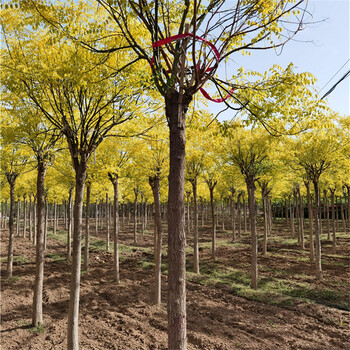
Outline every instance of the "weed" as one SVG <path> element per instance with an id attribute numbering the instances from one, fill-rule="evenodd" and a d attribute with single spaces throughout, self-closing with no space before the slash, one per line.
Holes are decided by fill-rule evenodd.
<path id="1" fill-rule="evenodd" d="M 44 325 L 39 323 L 38 326 L 34 327 L 29 327 L 27 330 L 32 333 L 36 333 L 40 334 L 44 333 Z"/>

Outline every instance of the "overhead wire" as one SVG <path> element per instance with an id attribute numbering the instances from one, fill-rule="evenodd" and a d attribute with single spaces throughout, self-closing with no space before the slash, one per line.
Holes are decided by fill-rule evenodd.
<path id="1" fill-rule="evenodd" d="M 341 70 L 350 60 L 350 57 L 339 69 L 328 81 L 322 88 L 320 91 L 321 92 L 328 84 Z"/>
<path id="2" fill-rule="evenodd" d="M 336 87 L 336 86 L 350 75 L 350 70 L 349 70 L 333 85 L 321 98 L 321 100 L 328 96 Z"/>

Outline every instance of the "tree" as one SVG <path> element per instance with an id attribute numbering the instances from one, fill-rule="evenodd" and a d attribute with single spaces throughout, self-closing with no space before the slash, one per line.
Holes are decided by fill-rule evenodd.
<path id="1" fill-rule="evenodd" d="M 321 262 L 321 248 L 320 225 L 320 178 L 324 173 L 337 164 L 341 164 L 344 159 L 341 150 L 347 142 L 342 136 L 342 133 L 331 120 L 324 128 L 315 129 L 301 135 L 294 140 L 290 140 L 290 146 L 294 160 L 294 164 L 298 165 L 305 173 L 308 180 L 313 183 L 315 198 L 315 259 L 316 279 L 320 280 L 323 278 Z"/>
<path id="2" fill-rule="evenodd" d="M 78 320 L 80 279 L 82 218 L 83 196 L 89 157 L 114 127 L 132 118 L 133 108 L 137 103 L 137 98 L 132 98 L 125 86 L 125 80 L 109 79 L 111 73 L 108 68 L 109 64 L 119 64 L 115 56 L 103 64 L 93 55 L 79 46 L 70 44 L 66 41 L 52 36 L 49 29 L 45 30 L 41 29 L 31 33 L 31 37 L 36 37 L 36 41 L 27 42 L 12 40 L 10 33 L 6 33 L 7 46 L 6 69 L 17 72 L 17 85 L 22 86 L 27 96 L 37 107 L 54 128 L 61 130 L 67 142 L 75 172 L 75 185 L 73 243 L 71 283 L 68 319 L 68 349 L 78 349 Z M 58 40 L 53 46 L 52 40 Z M 81 66 L 87 67 L 82 72 Z M 45 49 L 41 44 L 45 42 Z M 16 31 L 13 37 L 18 36 Z M 22 69 L 16 68 L 21 65 Z"/>
<path id="3" fill-rule="evenodd" d="M 114 35 L 101 35 L 99 40 L 85 40 L 70 32 L 73 26 L 66 26 L 60 23 L 61 11 L 55 16 L 45 15 L 50 23 L 56 26 L 91 50 L 102 53 L 133 49 L 135 55 L 125 64 L 126 68 L 142 59 L 146 60 L 151 66 L 154 85 L 164 98 L 170 137 L 170 162 L 168 215 L 168 249 L 169 271 L 168 302 L 169 348 L 186 349 L 186 342 L 185 244 L 184 219 L 185 135 L 186 113 L 194 95 L 200 88 L 204 95 L 209 96 L 203 89 L 203 85 L 211 79 L 219 87 L 219 80 L 214 78 L 220 62 L 228 59 L 231 54 L 259 48 L 264 49 L 275 48 L 284 44 L 300 29 L 304 13 L 295 12 L 304 1 L 268 2 L 243 2 L 239 1 L 231 6 L 224 1 L 211 0 L 208 4 L 186 1 L 179 7 L 175 1 L 164 1 L 146 2 L 97 0 L 110 16 L 126 41 L 125 45 L 116 40 Z M 297 22 L 289 21 L 293 28 L 287 28 L 284 19 L 294 13 Z M 46 11 L 52 11 L 49 7 L 32 5 L 44 16 Z M 230 81 L 223 89 L 224 94 L 233 86 Z M 148 48 L 153 42 L 153 57 Z M 196 41 L 201 41 L 200 50 L 196 45 Z M 204 45 L 208 45 L 211 51 L 204 50 Z M 74 16 L 74 11 L 70 11 L 70 16 Z M 203 33 L 199 39 L 197 33 Z M 234 95 L 231 90 L 228 95 Z M 180 39 L 172 44 L 175 39 Z"/>
<path id="4" fill-rule="evenodd" d="M 260 128 L 254 128 L 250 130 L 245 130 L 241 127 L 236 130 L 232 131 L 228 134 L 228 141 L 226 147 L 228 161 L 238 166 L 245 180 L 248 194 L 249 215 L 252 243 L 251 285 L 252 289 L 257 289 L 258 285 L 258 267 L 257 262 L 258 250 L 258 246 L 256 226 L 256 199 L 255 194 L 256 186 L 255 184 L 261 174 L 265 174 L 270 167 L 268 159 L 269 140 L 271 136 L 265 132 Z"/>

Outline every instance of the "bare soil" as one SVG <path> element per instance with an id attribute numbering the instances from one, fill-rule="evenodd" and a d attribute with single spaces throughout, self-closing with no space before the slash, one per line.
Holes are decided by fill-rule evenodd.
<path id="1" fill-rule="evenodd" d="M 332 247 L 331 242 L 323 241 L 323 261 L 324 281 L 315 282 L 313 264 L 309 263 L 307 250 L 302 252 L 296 244 L 281 240 L 290 238 L 289 230 L 284 230 L 282 225 L 277 225 L 269 242 L 269 252 L 266 257 L 259 256 L 259 266 L 262 295 L 258 292 L 244 296 L 245 291 L 230 283 L 249 274 L 250 259 L 249 234 L 242 235 L 237 244 L 225 245 L 231 239 L 230 232 L 218 231 L 217 261 L 210 261 L 210 226 L 201 229 L 201 276 L 194 276 L 190 272 L 187 284 L 188 349 L 222 350 L 227 349 L 285 350 L 308 349 L 321 350 L 350 349 L 350 313 L 347 309 L 349 305 L 349 239 L 343 235 L 336 247 Z M 133 245 L 131 226 L 121 234 L 120 242 L 130 248 L 121 250 L 121 282 L 118 286 L 112 282 L 112 253 L 101 250 L 92 245 L 90 252 L 90 267 L 88 272 L 83 272 L 81 280 L 80 317 L 80 348 L 84 350 L 129 349 L 167 349 L 166 286 L 167 282 L 166 265 L 163 276 L 163 303 L 159 308 L 153 305 L 152 231 L 147 231 L 137 246 Z M 44 329 L 34 329 L 30 326 L 35 272 L 35 248 L 27 238 L 15 237 L 14 251 L 15 259 L 13 280 L 6 279 L 6 257 L 9 231 L 3 229 L 1 237 L 1 308 L 1 349 L 46 349 L 66 349 L 67 323 L 67 314 L 69 298 L 70 265 L 65 259 L 66 245 L 60 240 L 48 238 L 45 269 L 44 292 Z M 266 289 L 267 283 L 288 287 L 288 296 L 269 293 Z M 189 238 L 188 261 L 189 272 L 191 268 L 191 241 Z M 227 275 L 210 278 L 213 272 L 227 271 Z M 104 238 L 106 232 L 102 231 L 93 240 Z"/>

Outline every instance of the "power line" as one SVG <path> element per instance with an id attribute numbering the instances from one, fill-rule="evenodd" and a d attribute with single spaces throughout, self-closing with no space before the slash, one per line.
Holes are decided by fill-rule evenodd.
<path id="1" fill-rule="evenodd" d="M 350 60 L 350 57 L 341 67 L 329 80 L 322 88 L 320 91 L 321 92 L 328 84 L 341 70 Z"/>
<path id="2" fill-rule="evenodd" d="M 343 81 L 346 77 L 350 75 L 350 70 L 346 72 L 344 76 L 337 81 L 338 82 L 334 84 L 331 89 L 330 89 L 321 97 L 321 101 L 323 99 L 331 93 L 341 81 Z"/>

